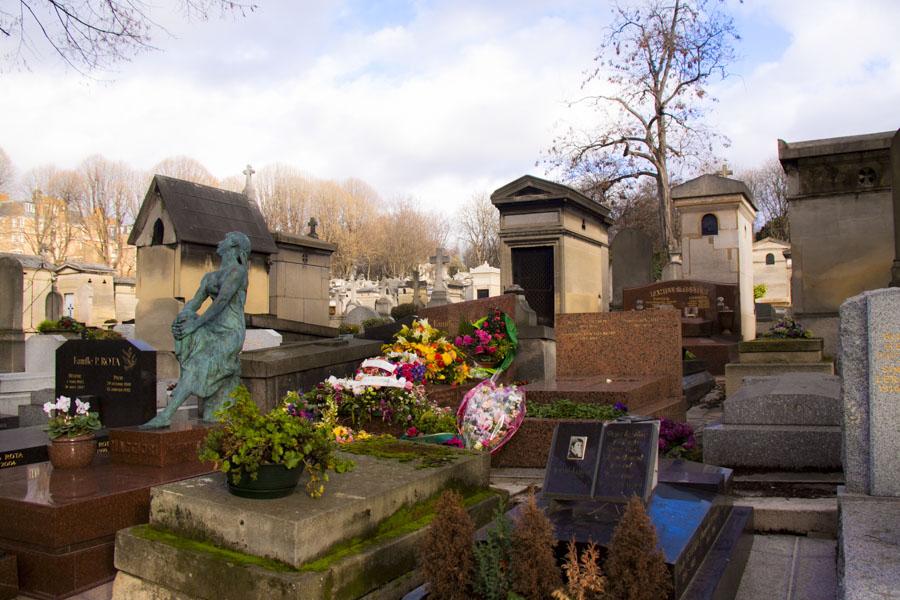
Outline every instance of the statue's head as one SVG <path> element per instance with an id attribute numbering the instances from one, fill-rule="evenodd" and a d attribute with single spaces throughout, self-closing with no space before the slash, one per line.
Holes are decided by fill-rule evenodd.
<path id="1" fill-rule="evenodd" d="M 248 237 L 242 232 L 233 231 L 228 233 L 218 246 L 217 251 L 219 255 L 224 257 L 228 253 L 233 252 L 235 256 L 241 264 L 247 264 L 251 250 L 251 243 Z"/>

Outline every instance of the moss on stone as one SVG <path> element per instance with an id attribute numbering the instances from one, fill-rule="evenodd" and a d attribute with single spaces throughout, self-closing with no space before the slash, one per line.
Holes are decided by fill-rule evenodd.
<path id="1" fill-rule="evenodd" d="M 805 352 L 821 350 L 823 347 L 823 338 L 759 338 L 758 339 L 747 341 L 743 341 L 739 343 L 739 352 L 745 353 L 752 352 Z"/>
<path id="2" fill-rule="evenodd" d="M 247 554 L 217 546 L 209 541 L 191 539 L 148 524 L 134 527 L 131 531 L 136 537 L 165 544 L 178 549 L 207 555 L 225 561 L 245 566 L 254 566 L 277 572 L 298 572 L 295 568 L 285 563 L 271 559 Z"/>
<path id="3" fill-rule="evenodd" d="M 396 439 L 391 436 L 376 436 L 364 440 L 360 440 L 342 446 L 341 450 L 351 454 L 372 456 L 376 458 L 395 460 L 399 462 L 409 462 L 418 461 L 416 468 L 430 468 L 442 466 L 451 463 L 461 456 L 472 454 L 452 447 L 434 444 L 420 443 Z"/>
<path id="4" fill-rule="evenodd" d="M 412 505 L 405 506 L 397 511 L 392 516 L 385 520 L 369 535 L 351 539 L 333 546 L 326 555 L 305 564 L 300 569 L 304 571 L 324 572 L 339 561 L 350 556 L 359 554 L 377 545 L 416 531 L 430 524 L 434 517 L 437 501 L 443 490 L 425 500 Z M 463 505 L 468 509 L 498 493 L 488 489 L 459 489 L 463 497 Z"/>

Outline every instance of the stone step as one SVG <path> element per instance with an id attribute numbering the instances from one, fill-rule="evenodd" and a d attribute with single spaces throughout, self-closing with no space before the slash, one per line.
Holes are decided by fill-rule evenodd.
<path id="1" fill-rule="evenodd" d="M 349 473 L 331 474 L 325 498 L 311 499 L 300 489 L 290 496 L 263 502 L 233 496 L 228 491 L 221 473 L 154 488 L 151 506 L 150 523 L 176 533 L 216 540 L 218 545 L 240 552 L 274 559 L 297 567 L 320 556 L 340 541 L 366 534 L 401 507 L 428 497 L 445 487 L 449 481 L 457 481 L 462 486 L 485 487 L 489 484 L 490 455 L 486 453 L 476 455 L 460 452 L 460 456 L 448 464 L 430 468 L 418 468 L 417 461 L 401 462 L 362 455 L 347 455 L 357 466 Z M 409 443 L 411 452 L 418 444 Z"/>
<path id="2" fill-rule="evenodd" d="M 757 535 L 753 536 L 750 554 L 735 600 L 837 600 L 836 543 L 832 540 L 786 535 Z"/>
<path id="3" fill-rule="evenodd" d="M 734 424 L 809 425 L 823 425 L 840 426 L 842 413 L 841 380 L 837 376 L 814 373 L 789 373 L 774 377 L 754 377 L 745 379 L 742 387 L 724 402 L 723 423 Z"/>
<path id="4" fill-rule="evenodd" d="M 360 598 L 399 598 L 422 582 L 419 576 L 403 578 L 416 568 L 421 543 L 426 530 L 424 526 L 411 532 L 396 535 L 384 534 L 382 539 L 369 542 L 363 540 L 335 557 L 296 568 L 223 551 L 207 542 L 194 543 L 189 539 L 143 526 L 118 531 L 116 539 L 115 561 L 118 572 L 113 590 L 112 600 L 149 600 L 153 598 L 240 600 L 352 600 Z M 489 522 L 503 494 L 495 493 L 475 502 L 469 509 L 477 528 Z M 376 595 L 381 586 L 388 586 L 394 595 Z M 397 581 L 405 582 L 398 588 Z"/>
<path id="5" fill-rule="evenodd" d="M 53 374 L 43 373 L 38 374 L 28 373 L 5 373 L 0 375 L 0 395 L 5 394 L 23 392 L 27 392 L 55 387 L 55 378 Z"/>
<path id="6" fill-rule="evenodd" d="M 764 468 L 794 470 L 811 469 L 841 469 L 841 426 L 767 425 L 720 424 L 707 426 L 703 431 L 703 463 L 729 467 Z"/>
<path id="7" fill-rule="evenodd" d="M 30 405 L 31 401 L 31 392 L 19 392 L 17 393 L 0 394 L 0 413 L 7 414 L 17 414 L 20 406 Z"/>
<path id="8" fill-rule="evenodd" d="M 757 533 L 777 533 L 835 538 L 838 524 L 837 509 L 837 501 L 836 497 L 826 498 L 762 497 L 729 497 L 724 502 L 731 505 L 753 508 L 753 531 Z"/>
<path id="9" fill-rule="evenodd" d="M 725 366 L 726 388 L 726 396 L 729 397 L 737 392 L 742 387 L 745 377 L 775 376 L 787 373 L 803 372 L 808 373 L 820 373 L 828 375 L 834 375 L 834 365 L 832 361 L 821 361 L 823 362 L 803 363 L 730 363 Z"/>
<path id="10" fill-rule="evenodd" d="M 775 363 L 808 363 L 819 362 L 823 360 L 823 354 L 821 350 L 815 351 L 783 352 L 739 352 L 739 363 L 744 364 Z"/>

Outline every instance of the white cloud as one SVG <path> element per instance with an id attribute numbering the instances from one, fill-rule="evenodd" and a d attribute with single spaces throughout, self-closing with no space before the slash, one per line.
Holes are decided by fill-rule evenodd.
<path id="1" fill-rule="evenodd" d="M 352 12 L 328 4 L 264 3 L 261 11 L 245 19 L 183 25 L 174 20 L 165 22 L 181 39 L 158 39 L 166 52 L 145 55 L 121 67 L 116 82 L 98 83 L 52 69 L 1 75 L 0 144 L 22 170 L 50 161 L 68 167 L 95 151 L 145 169 L 169 155 L 192 155 L 220 177 L 237 174 L 249 160 L 258 167 L 274 162 L 287 162 L 316 177 L 362 177 L 387 197 L 411 194 L 445 213 L 478 191 L 489 191 L 526 172 L 542 173 L 533 163 L 552 141 L 555 123 L 583 118 L 564 104 L 576 95 L 600 38 L 607 11 L 585 3 L 473 3 L 449 2 L 415 6 L 416 12 L 374 28 L 352 22 Z M 738 165 L 753 165 L 774 154 L 777 137 L 793 140 L 877 131 L 895 127 L 900 97 L 900 49 L 891 30 L 900 20 L 900 8 L 894 3 L 776 2 L 737 5 L 743 18 L 771 21 L 792 36 L 786 50 L 715 87 L 720 102 L 710 119 L 734 142 L 726 156 Z"/>

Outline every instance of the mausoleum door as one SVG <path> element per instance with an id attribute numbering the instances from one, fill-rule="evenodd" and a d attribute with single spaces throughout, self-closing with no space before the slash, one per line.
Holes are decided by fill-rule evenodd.
<path id="1" fill-rule="evenodd" d="M 553 247 L 513 248 L 511 252 L 512 258 L 512 275 L 513 283 L 522 287 L 525 291 L 525 296 L 529 304 L 537 314 L 538 324 L 553 327 L 555 308 L 554 301 L 554 290 Z"/>

